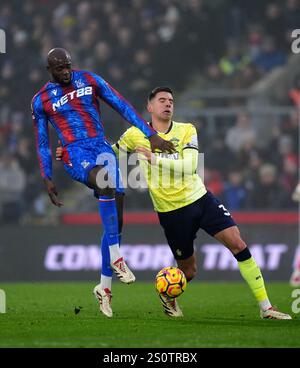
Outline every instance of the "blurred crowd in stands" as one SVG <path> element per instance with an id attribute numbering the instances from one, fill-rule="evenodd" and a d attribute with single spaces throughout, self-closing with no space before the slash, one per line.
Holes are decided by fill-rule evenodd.
<path id="1" fill-rule="evenodd" d="M 287 0 L 283 2 L 255 0 L 245 2 L 241 0 L 219 0 L 214 2 L 202 0 L 100 0 L 70 0 L 65 2 L 60 0 L 12 0 L 0 3 L 0 29 L 5 29 L 7 40 L 7 53 L 0 55 L 0 206 L 0 219 L 8 221 L 28 216 L 39 217 L 49 212 L 48 202 L 38 171 L 30 112 L 30 102 L 33 95 L 49 79 L 45 67 L 45 58 L 51 48 L 60 46 L 70 50 L 75 68 L 92 70 L 101 75 L 127 98 L 139 111 L 143 112 L 147 93 L 156 85 L 170 85 L 179 95 L 199 70 L 206 82 L 206 88 L 234 88 L 245 89 L 276 67 L 284 65 L 290 53 L 291 31 L 299 27 L 300 11 L 299 0 Z M 245 113 L 239 115 L 231 128 L 208 142 L 202 142 L 205 149 L 206 165 L 205 180 L 209 188 L 223 199 L 229 209 L 289 209 L 296 205 L 289 199 L 297 182 L 299 165 L 298 138 L 299 119 L 295 111 L 275 126 L 265 147 L 257 147 L 255 131 L 251 125 L 251 117 Z M 106 135 L 116 139 L 128 125 L 108 110 L 104 110 Z M 65 198 L 74 186 L 58 163 L 54 163 L 55 177 L 58 187 L 66 191 Z M 151 206 L 147 198 L 128 190 L 127 209 Z M 289 93 L 291 104 L 299 105 L 300 87 L 299 78 Z M 206 126 L 201 126 L 201 139 L 205 139 Z"/>
<path id="2" fill-rule="evenodd" d="M 235 124 L 223 134 L 217 135 L 211 143 L 204 142 L 205 162 L 205 179 L 207 187 L 223 200 L 224 204 L 232 210 L 253 209 L 264 210 L 297 208 L 296 203 L 292 201 L 291 196 L 298 182 L 299 154 L 299 112 L 295 109 L 291 114 L 282 120 L 279 126 L 275 125 L 272 130 L 270 138 L 266 145 L 257 145 L 258 138 L 257 133 L 251 125 L 251 116 L 247 113 L 241 113 L 237 116 Z"/>
<path id="3" fill-rule="evenodd" d="M 228 14 L 224 17 L 226 24 L 224 28 L 225 40 L 225 51 L 220 59 L 215 59 L 208 63 L 206 69 L 207 79 L 211 82 L 210 86 L 217 87 L 223 86 L 242 89 L 249 87 L 257 80 L 273 69 L 284 64 L 290 52 L 290 46 L 292 41 L 291 34 L 293 30 L 299 28 L 300 11 L 299 0 L 275 1 L 245 2 L 239 0 L 232 2 L 232 7 L 228 9 Z"/>

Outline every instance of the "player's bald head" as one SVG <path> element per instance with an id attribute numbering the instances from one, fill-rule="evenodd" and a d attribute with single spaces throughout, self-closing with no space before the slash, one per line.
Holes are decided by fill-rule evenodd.
<path id="1" fill-rule="evenodd" d="M 47 69 L 52 76 L 53 81 L 62 85 L 68 85 L 71 81 L 72 70 L 70 54 L 65 49 L 61 48 L 55 48 L 50 50 L 48 54 L 47 61 Z"/>
<path id="2" fill-rule="evenodd" d="M 66 50 L 62 48 L 54 48 L 50 50 L 48 54 L 47 59 L 48 66 L 52 67 L 57 65 L 58 64 L 63 64 L 67 63 L 70 64 L 71 62 L 71 57 L 67 50 Z"/>

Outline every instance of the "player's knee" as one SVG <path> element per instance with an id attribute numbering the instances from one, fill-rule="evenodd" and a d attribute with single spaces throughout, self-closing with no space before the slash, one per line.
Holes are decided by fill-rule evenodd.
<path id="1" fill-rule="evenodd" d="M 93 188 L 99 197 L 103 196 L 111 198 L 114 198 L 115 196 L 115 190 L 111 188 L 101 188 L 95 187 L 97 188 Z"/>
<path id="2" fill-rule="evenodd" d="M 98 165 L 91 170 L 88 177 L 88 182 L 90 186 L 91 187 L 92 187 L 99 196 L 104 196 L 115 197 L 115 191 L 116 193 L 115 187 L 113 184 L 113 179 L 109 177 L 109 176 L 106 170 L 104 175 L 99 175 L 104 168 L 99 165 Z"/>
<path id="3" fill-rule="evenodd" d="M 115 190 L 112 188 L 106 187 L 108 188 L 98 188 L 97 191 L 98 192 L 100 196 L 115 197 Z"/>

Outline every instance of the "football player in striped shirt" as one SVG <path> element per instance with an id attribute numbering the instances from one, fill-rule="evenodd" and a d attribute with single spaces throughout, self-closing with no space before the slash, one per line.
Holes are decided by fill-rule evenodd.
<path id="1" fill-rule="evenodd" d="M 152 147 L 172 152 L 173 148 L 172 143 L 164 141 L 158 134 L 135 110 L 129 103 L 100 76 L 87 71 L 72 69 L 70 54 L 62 48 L 54 48 L 48 54 L 48 63 L 47 67 L 52 79 L 44 85 L 35 95 L 32 100 L 32 113 L 37 152 L 41 174 L 51 201 L 55 205 L 59 207 L 63 204 L 59 201 L 56 188 L 52 178 L 52 160 L 49 145 L 48 123 L 52 125 L 56 131 L 62 144 L 64 153 L 64 167 L 72 179 L 80 182 L 92 189 L 99 200 L 99 210 L 104 228 L 101 248 L 102 252 L 102 264 L 101 283 L 94 288 L 94 293 L 99 302 L 101 311 L 109 317 L 113 316 L 110 308 L 112 269 L 122 282 L 129 284 L 135 281 L 135 277 L 126 264 L 119 251 L 120 235 L 116 203 L 116 192 L 119 199 L 118 203 L 122 203 L 123 188 L 120 184 L 118 162 L 111 146 L 105 138 L 99 103 L 99 98 L 107 103 L 131 124 L 141 130 Z M 102 184 L 97 178 L 99 172 L 104 172 L 109 179 Z M 110 156 L 111 160 L 102 160 L 104 156 Z"/>

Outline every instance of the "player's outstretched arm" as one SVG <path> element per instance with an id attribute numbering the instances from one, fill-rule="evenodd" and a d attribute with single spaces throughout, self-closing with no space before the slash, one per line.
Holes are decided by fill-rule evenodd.
<path id="1" fill-rule="evenodd" d="M 158 136 L 156 131 L 141 117 L 130 103 L 117 91 L 111 86 L 105 80 L 99 76 L 93 73 L 87 73 L 88 78 L 91 83 L 96 86 L 96 92 L 98 96 L 122 116 L 126 120 L 132 125 L 136 127 L 142 131 L 150 141 L 152 152 L 156 149 L 163 151 L 173 152 L 174 148 L 172 142 L 165 141 L 165 140 Z"/>
<path id="2" fill-rule="evenodd" d="M 198 165 L 198 143 L 197 132 L 195 128 L 192 124 L 186 125 L 187 133 L 183 141 L 183 148 L 182 159 L 175 159 L 157 156 L 145 147 L 137 147 L 136 151 L 141 155 L 141 159 L 146 159 L 149 163 L 153 165 L 160 164 L 164 168 L 171 168 L 175 172 L 193 175 Z"/>
<path id="3" fill-rule="evenodd" d="M 151 165 L 158 165 L 158 164 L 162 166 L 162 168 L 170 169 L 175 172 L 180 173 L 187 175 L 193 175 L 197 169 L 198 163 L 198 154 L 197 150 L 193 149 L 187 149 L 183 151 L 183 158 L 176 160 L 163 157 L 156 156 L 156 155 L 146 148 L 142 147 L 138 147 L 136 150 L 137 153 L 140 154 L 140 159 L 144 159 L 148 161 Z"/>

